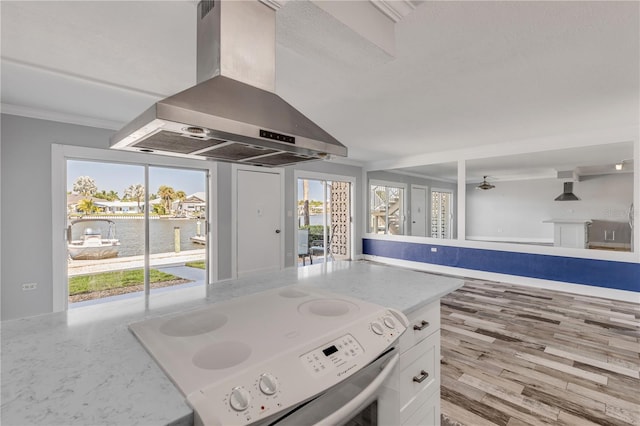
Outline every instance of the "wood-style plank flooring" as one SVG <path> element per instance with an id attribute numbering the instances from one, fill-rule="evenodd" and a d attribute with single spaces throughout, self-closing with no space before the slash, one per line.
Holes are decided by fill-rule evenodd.
<path id="1" fill-rule="evenodd" d="M 442 334 L 441 361 L 441 408 L 443 425 L 537 425 L 542 424 L 565 425 L 640 425 L 640 305 L 636 304 L 493 282 L 467 280 L 464 287 L 444 298 L 441 303 Z"/>

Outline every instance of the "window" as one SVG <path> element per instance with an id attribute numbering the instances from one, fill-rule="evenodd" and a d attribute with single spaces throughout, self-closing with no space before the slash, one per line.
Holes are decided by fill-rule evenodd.
<path id="1" fill-rule="evenodd" d="M 404 204 L 406 188 L 403 184 L 374 181 L 370 181 L 369 190 L 370 213 L 369 228 L 369 232 L 377 234 L 381 234 L 404 235 L 405 208 Z"/>

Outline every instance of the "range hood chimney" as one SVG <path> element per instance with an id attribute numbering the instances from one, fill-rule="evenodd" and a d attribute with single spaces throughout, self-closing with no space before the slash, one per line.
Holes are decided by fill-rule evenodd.
<path id="1" fill-rule="evenodd" d="M 562 194 L 555 198 L 555 201 L 573 201 L 580 200 L 577 196 L 573 194 L 573 182 L 564 182 L 564 190 Z"/>
<path id="2" fill-rule="evenodd" d="M 347 156 L 346 147 L 274 93 L 275 89 L 275 10 L 260 1 L 219 1 L 205 0 L 198 3 L 197 46 L 197 85 L 156 103 L 111 138 L 111 148 L 132 151 L 152 152 L 166 155 L 233 162 L 274 167 L 337 156 Z"/>

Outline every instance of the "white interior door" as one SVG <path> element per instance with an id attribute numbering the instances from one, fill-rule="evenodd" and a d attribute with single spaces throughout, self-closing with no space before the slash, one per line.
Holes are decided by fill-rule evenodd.
<path id="1" fill-rule="evenodd" d="M 282 203 L 281 182 L 279 173 L 244 170 L 237 170 L 237 270 L 238 276 L 259 272 L 266 272 L 280 269 L 281 263 L 283 234 L 282 229 Z"/>
<path id="2" fill-rule="evenodd" d="M 411 236 L 426 236 L 427 222 L 427 188 L 420 186 L 411 186 Z"/>

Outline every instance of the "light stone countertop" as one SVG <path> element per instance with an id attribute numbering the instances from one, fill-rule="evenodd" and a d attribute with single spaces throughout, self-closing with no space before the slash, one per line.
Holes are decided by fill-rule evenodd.
<path id="1" fill-rule="evenodd" d="M 1 423 L 6 426 L 21 425 L 172 425 L 193 424 L 192 411 L 181 394 L 128 329 L 128 324 L 135 321 L 186 310 L 277 287 L 299 283 L 346 295 L 400 310 L 407 314 L 463 286 L 463 280 L 358 261 L 354 262 L 337 262 L 300 268 L 291 268 L 280 272 L 215 283 L 208 286 L 190 288 L 151 295 L 146 305 L 143 297 L 79 308 L 64 312 L 1 322 L 2 360 Z"/>

